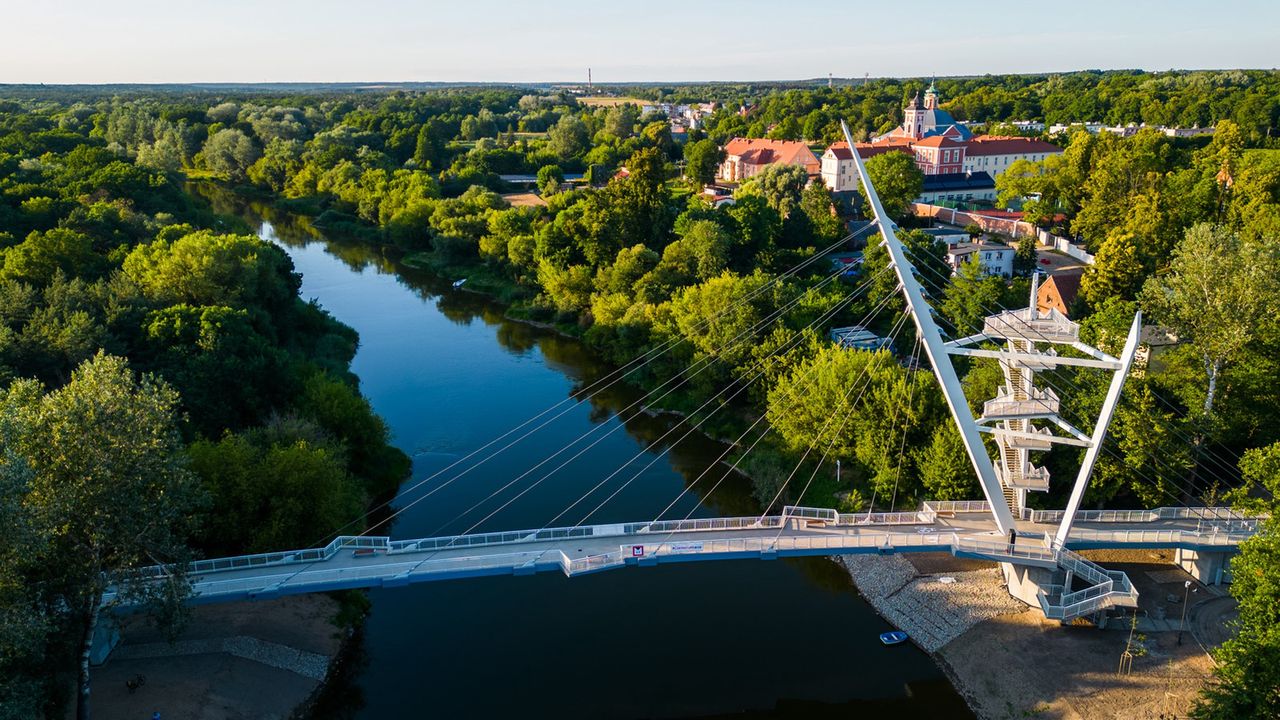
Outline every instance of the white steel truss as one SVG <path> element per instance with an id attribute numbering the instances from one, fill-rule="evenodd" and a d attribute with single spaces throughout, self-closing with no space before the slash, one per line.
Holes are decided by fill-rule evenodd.
<path id="1" fill-rule="evenodd" d="M 1079 341 L 1079 325 L 1056 310 L 1039 311 L 1036 303 L 1038 274 L 1033 276 L 1028 308 L 1004 311 L 986 318 L 980 333 L 948 342 L 944 341 L 892 223 L 885 214 L 846 124 L 841 124 L 879 230 L 922 341 L 1000 531 L 1007 534 L 1013 527 L 1014 518 L 1022 515 L 1027 492 L 1049 490 L 1049 470 L 1031 463 L 1031 454 L 1050 450 L 1056 443 L 1087 448 L 1054 544 L 1062 548 L 1079 506 L 1137 348 L 1141 327 L 1141 313 L 1136 314 L 1119 359 Z M 1059 415 L 1061 400 L 1052 389 L 1035 386 L 1036 372 L 1067 365 L 1113 371 L 1108 392 L 1091 435 L 1073 426 Z M 973 416 L 949 355 L 995 358 L 999 363 L 1005 380 L 996 397 L 985 402 L 979 419 Z M 993 462 L 982 443 L 981 432 L 994 436 L 999 455 Z M 1060 356 L 1055 346 L 1070 347 L 1086 357 Z M 1002 342 L 998 349 L 971 347 L 983 343 Z M 1062 430 L 1066 435 L 1054 433 L 1050 425 Z"/>

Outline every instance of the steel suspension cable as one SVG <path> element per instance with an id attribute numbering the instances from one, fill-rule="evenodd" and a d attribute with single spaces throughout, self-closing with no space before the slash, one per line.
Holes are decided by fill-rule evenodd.
<path id="1" fill-rule="evenodd" d="M 366 511 L 334 532 L 328 533 L 312 545 L 327 544 L 326 538 L 335 538 L 343 532 L 364 522 L 373 514 L 389 506 L 401 496 L 444 474 L 567 403 L 568 407 L 540 425 L 476 463 L 472 468 L 477 467 L 503 452 L 564 415 L 583 401 L 592 399 L 687 340 L 686 336 L 680 335 L 650 349 L 577 392 L 548 407 L 441 469 L 405 488 L 401 488 L 396 494 Z M 735 309 L 751 301 L 770 288 L 788 278 L 793 277 L 805 268 L 848 242 L 854 236 L 848 235 L 840 240 L 808 256 L 800 262 L 772 278 L 766 283 L 735 303 L 698 323 L 694 328 L 701 329 Z M 359 534 L 368 534 L 368 528 Z M 835 274 L 845 271 L 841 267 Z"/>
<path id="2" fill-rule="evenodd" d="M 661 401 L 681 386 L 696 377 L 712 365 L 720 361 L 723 353 L 740 340 L 750 338 L 757 332 L 777 321 L 791 308 L 808 295 L 833 280 L 843 271 L 841 270 L 826 277 L 818 284 L 807 289 L 782 307 L 777 309 L 724 344 L 716 355 L 703 358 L 690 367 L 692 374 L 686 372 L 669 378 L 656 388 L 641 396 L 616 414 L 622 415 L 650 401 L 651 395 L 675 383 L 653 402 Z M 440 532 L 452 522 L 463 517 L 530 474 L 602 429 L 603 425 L 595 425 L 575 439 L 475 504 L 468 508 L 435 531 Z M 401 508 L 369 529 L 367 533 L 391 520 L 467 474 L 482 463 L 477 463 L 437 486 L 430 491 Z M 614 427 L 586 448 L 592 447 L 618 428 Z"/>

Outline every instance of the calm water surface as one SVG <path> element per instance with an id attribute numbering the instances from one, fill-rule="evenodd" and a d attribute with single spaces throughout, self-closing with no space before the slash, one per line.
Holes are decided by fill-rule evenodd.
<path id="1" fill-rule="evenodd" d="M 823 558 L 802 560 L 706 562 L 626 569 L 571 579 L 556 574 L 440 582 L 371 592 L 372 610 L 347 676 L 326 701 L 324 717 L 391 718 L 660 718 L 973 717 L 934 663 L 916 647 L 881 647 L 876 635 L 891 628 L 861 599 L 842 570 Z M 633 475 L 635 480 L 589 519 L 606 522 L 652 518 L 714 462 L 724 447 L 702 436 L 650 448 L 672 422 L 624 411 L 637 397 L 624 388 L 577 400 L 565 416 L 424 500 L 423 494 L 454 475 L 451 471 L 415 489 L 413 484 L 610 372 L 575 341 L 504 319 L 500 307 L 414 270 L 398 266 L 363 247 L 326 240 L 303 220 L 272 210 L 215 197 L 215 206 L 239 213 L 266 238 L 283 245 L 304 277 L 302 292 L 360 333 L 361 346 L 352 366 L 376 411 L 390 424 L 396 444 L 414 457 L 413 475 L 393 502 L 400 512 L 389 534 L 398 538 L 477 531 L 541 527 L 638 452 L 641 458 L 554 523 L 572 526 Z M 732 475 L 710 497 L 703 494 L 728 468 L 714 467 L 666 517 L 759 513 L 747 480 Z M 558 472 L 548 473 L 573 453 L 556 458 L 486 503 L 484 498 L 575 438 L 595 431 L 579 448 L 602 436 L 599 443 Z M 514 493 L 533 487 L 522 498 L 495 512 Z"/>

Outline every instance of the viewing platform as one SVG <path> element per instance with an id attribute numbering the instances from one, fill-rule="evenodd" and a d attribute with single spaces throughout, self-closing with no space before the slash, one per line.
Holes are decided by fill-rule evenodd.
<path id="1" fill-rule="evenodd" d="M 1079 341 L 1079 325 L 1064 318 L 1055 317 L 1043 318 L 1030 307 L 1016 310 L 1010 310 L 985 318 L 983 326 L 983 334 L 992 337 L 1054 343 L 1071 344 Z"/>
<path id="2" fill-rule="evenodd" d="M 1006 484 L 1010 487 L 1040 492 L 1048 491 L 1049 486 L 1050 474 L 1046 467 L 1031 467 L 1021 472 L 1016 472 L 1005 478 Z"/>
<path id="3" fill-rule="evenodd" d="M 983 414 L 979 422 L 1018 419 L 1027 419 L 1051 417 L 1059 413 L 1060 401 L 1056 393 L 1049 389 L 1032 388 L 1021 397 L 1008 394 L 1002 394 L 983 403 Z"/>

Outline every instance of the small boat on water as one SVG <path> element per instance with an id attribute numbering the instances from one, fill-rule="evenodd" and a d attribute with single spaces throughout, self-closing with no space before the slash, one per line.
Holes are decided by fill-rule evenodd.
<path id="1" fill-rule="evenodd" d="M 456 288 L 460 288 L 465 284 L 467 280 L 466 278 L 462 278 L 452 283 L 452 287 L 456 289 Z"/>
<path id="2" fill-rule="evenodd" d="M 887 646 L 902 644 L 908 640 L 908 634 L 901 631 L 891 631 L 880 634 L 879 637 L 882 643 Z"/>

